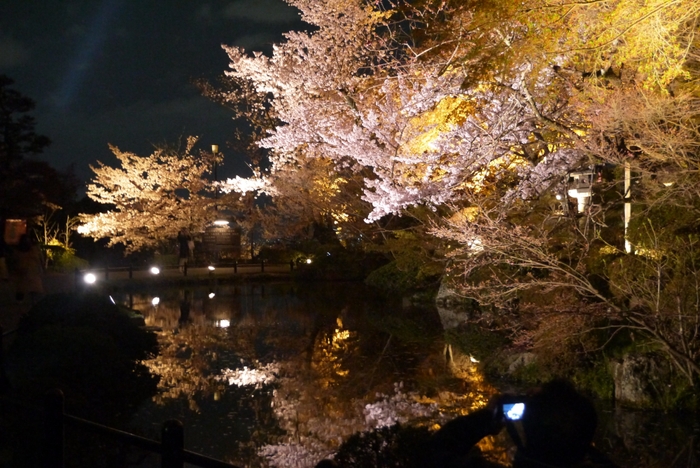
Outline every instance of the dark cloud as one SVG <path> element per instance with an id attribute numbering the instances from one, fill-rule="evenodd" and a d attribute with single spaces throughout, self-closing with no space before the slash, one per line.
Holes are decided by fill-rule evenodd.
<path id="1" fill-rule="evenodd" d="M 18 41 L 9 37 L 0 37 L 0 69 L 12 69 L 23 65 L 29 61 L 30 57 L 30 53 L 28 48 Z"/>
<path id="2" fill-rule="evenodd" d="M 238 0 L 230 3 L 223 8 L 222 15 L 229 19 L 251 21 L 261 23 L 284 24 L 288 24 L 298 20 L 299 16 L 298 10 L 291 8 L 280 8 L 279 4 L 279 0 L 259 0 L 252 3 L 246 0 Z"/>
<path id="3" fill-rule="evenodd" d="M 193 2 L 110 0 L 6 0 L 0 3 L 0 71 L 16 80 L 15 88 L 37 102 L 36 117 L 38 130 L 54 141 L 42 156 L 58 168 L 74 165 L 76 172 L 83 178 L 89 176 L 88 164 L 98 159 L 111 161 L 108 142 L 138 154 L 149 154 L 153 144 L 192 134 L 201 135 L 203 148 L 215 142 L 226 152 L 225 141 L 232 138 L 234 128 L 227 110 L 203 97 L 192 83 L 196 79 L 213 80 L 228 68 L 228 60 L 220 44 L 238 45 L 250 50 L 270 51 L 273 43 L 281 40 L 283 32 L 303 27 L 296 10 L 281 0 L 252 0 Z M 245 170 L 242 158 L 228 151 L 226 167 L 230 170 Z"/>

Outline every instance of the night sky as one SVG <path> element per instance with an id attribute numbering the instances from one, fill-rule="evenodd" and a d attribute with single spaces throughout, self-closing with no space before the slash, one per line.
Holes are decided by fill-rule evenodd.
<path id="1" fill-rule="evenodd" d="M 191 80 L 199 78 L 214 79 L 228 68 L 228 60 L 220 44 L 236 45 L 251 50 L 270 51 L 272 43 L 280 41 L 282 32 L 303 28 L 297 11 L 280 0 L 189 1 L 117 0 L 2 0 L 0 4 L 0 72 L 15 80 L 13 88 L 36 101 L 37 131 L 53 141 L 41 157 L 60 170 L 74 164 L 76 175 L 83 181 L 91 175 L 88 164 L 98 159 L 110 165 L 116 162 L 108 148 L 108 143 L 144 156 L 152 152 L 153 144 L 176 141 L 179 136 L 200 135 L 200 148 L 207 149 L 214 143 L 219 144 L 226 157 L 220 175 L 246 174 L 243 158 L 225 147 L 226 140 L 231 138 L 233 127 L 231 116 L 225 108 L 202 96 Z"/>

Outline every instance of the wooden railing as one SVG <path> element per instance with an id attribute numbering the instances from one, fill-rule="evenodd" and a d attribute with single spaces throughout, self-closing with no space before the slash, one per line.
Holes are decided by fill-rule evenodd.
<path id="1" fill-rule="evenodd" d="M 65 413 L 63 393 L 59 390 L 52 390 L 46 394 L 43 411 L 44 425 L 44 434 L 42 451 L 43 467 L 48 468 L 63 468 L 65 457 L 65 426 L 74 427 L 115 440 L 115 441 L 160 455 L 162 468 L 183 468 L 185 463 L 205 468 L 239 468 L 237 466 L 190 451 L 184 449 L 184 429 L 182 423 L 177 420 L 169 420 L 161 425 L 161 441 L 156 441 L 87 420 Z"/>

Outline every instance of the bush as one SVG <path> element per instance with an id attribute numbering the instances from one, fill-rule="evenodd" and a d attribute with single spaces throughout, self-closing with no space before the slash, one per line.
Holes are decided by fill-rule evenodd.
<path id="1" fill-rule="evenodd" d="M 393 261 L 371 272 L 367 277 L 365 281 L 369 286 L 388 292 L 395 292 L 404 293 L 409 291 L 435 287 L 440 276 L 437 271 L 434 271 L 429 267 L 417 260 L 414 262 L 401 262 Z"/>
<path id="2" fill-rule="evenodd" d="M 9 400 L 23 411 L 3 412 L 0 416 L 0 432 L 4 436 L 0 441 L 0 466 L 37 466 L 41 464 L 37 433 L 41 433 L 41 418 L 31 412 L 31 407 L 40 407 L 46 393 L 52 389 L 60 389 L 64 395 L 66 412 L 84 418 L 115 427 L 125 426 L 139 403 L 156 394 L 158 381 L 140 361 L 153 355 L 158 349 L 155 335 L 139 327 L 138 322 L 128 310 L 115 305 L 105 298 L 93 295 L 82 296 L 61 294 L 45 297 L 22 318 L 17 332 L 7 354 L 6 366 L 11 387 L 6 391 Z M 67 466 L 107 466 L 104 461 L 117 459 L 122 452 L 120 445 L 93 434 L 66 431 L 65 449 Z"/>
<path id="3" fill-rule="evenodd" d="M 8 351 L 7 366 L 13 391 L 18 397 L 41 398 L 45 392 L 53 388 L 62 388 L 66 398 L 66 405 L 84 416 L 110 422 L 118 415 L 123 415 L 144 399 L 156 394 L 157 380 L 140 361 L 154 355 L 158 348 L 156 336 L 139 327 L 137 322 L 124 309 L 97 295 L 78 295 L 58 294 L 46 296 L 22 318 L 14 341 Z"/>

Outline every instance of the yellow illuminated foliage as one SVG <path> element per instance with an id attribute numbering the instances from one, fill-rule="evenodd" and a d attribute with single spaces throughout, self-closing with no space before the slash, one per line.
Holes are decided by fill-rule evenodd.
<path id="1" fill-rule="evenodd" d="M 405 149 L 409 154 L 420 154 L 424 152 L 434 150 L 432 144 L 441 134 L 455 126 L 462 124 L 469 116 L 473 114 L 475 107 L 471 99 L 466 96 L 462 95 L 460 96 L 449 96 L 443 99 L 431 110 L 411 119 Z"/>
<path id="2" fill-rule="evenodd" d="M 452 215 L 449 222 L 474 222 L 477 218 L 479 214 L 480 210 L 478 207 L 467 207 L 461 209 Z"/>
<path id="3" fill-rule="evenodd" d="M 315 372 L 322 388 L 326 388 L 334 386 L 349 375 L 349 371 L 345 366 L 343 360 L 349 355 L 356 345 L 356 335 L 355 333 L 343 328 L 342 318 L 337 317 L 337 327 L 332 334 L 322 333 L 317 340 L 312 361 L 312 368 Z"/>
<path id="4" fill-rule="evenodd" d="M 479 193 L 488 187 L 487 180 L 494 178 L 499 176 L 506 172 L 510 172 L 514 173 L 518 166 L 522 166 L 531 164 L 521 157 L 513 154 L 505 157 L 500 157 L 491 161 L 481 170 L 477 172 L 468 180 L 463 183 L 459 188 L 468 189 L 475 193 Z"/>

